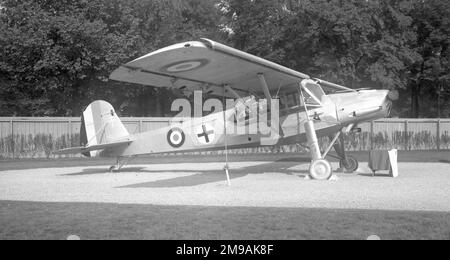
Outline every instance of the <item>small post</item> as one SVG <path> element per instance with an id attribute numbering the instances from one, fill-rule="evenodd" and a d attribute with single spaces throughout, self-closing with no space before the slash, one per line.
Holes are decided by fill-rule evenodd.
<path id="1" fill-rule="evenodd" d="M 227 184 L 230 188 L 231 184 L 231 183 L 229 175 L 228 153 L 228 145 L 227 130 L 227 126 L 226 109 L 223 109 L 224 128 L 225 154 L 225 164 L 224 169 L 226 174 L 227 180 Z M 226 91 L 226 87 L 223 88 L 223 92 L 222 103 L 225 104 L 226 102 L 226 96 L 225 98 Z"/>
<path id="2" fill-rule="evenodd" d="M 143 131 L 143 121 L 141 118 L 139 121 L 139 133 L 142 133 Z"/>
<path id="3" fill-rule="evenodd" d="M 227 180 L 228 187 L 229 186 L 231 186 L 231 183 L 229 175 L 229 166 L 227 162 L 224 168 L 226 174 Z"/>

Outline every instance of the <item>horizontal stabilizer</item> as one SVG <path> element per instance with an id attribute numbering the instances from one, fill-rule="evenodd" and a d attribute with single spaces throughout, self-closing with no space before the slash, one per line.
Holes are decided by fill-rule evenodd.
<path id="1" fill-rule="evenodd" d="M 133 141 L 128 140 L 126 141 L 116 142 L 104 144 L 88 146 L 86 147 L 77 147 L 65 149 L 54 152 L 55 155 L 59 155 L 74 154 L 84 153 L 92 151 L 102 150 L 112 148 L 118 147 L 130 144 Z"/>

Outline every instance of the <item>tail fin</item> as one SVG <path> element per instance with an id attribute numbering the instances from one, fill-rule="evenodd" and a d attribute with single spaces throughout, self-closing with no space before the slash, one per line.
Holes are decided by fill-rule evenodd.
<path id="1" fill-rule="evenodd" d="M 94 101 L 84 110 L 82 117 L 82 124 L 80 130 L 81 131 L 80 135 L 81 147 L 88 146 L 100 145 L 120 141 L 130 136 L 129 133 L 117 115 L 112 105 L 104 101 Z M 97 155 L 98 152 L 92 151 L 82 154 L 88 157 L 93 157 Z"/>

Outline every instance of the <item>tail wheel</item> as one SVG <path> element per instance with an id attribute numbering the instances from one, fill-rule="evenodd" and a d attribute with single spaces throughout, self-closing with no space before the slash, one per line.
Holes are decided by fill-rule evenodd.
<path id="1" fill-rule="evenodd" d="M 114 165 L 110 167 L 109 170 L 110 173 L 118 173 L 119 171 L 119 170 L 117 166 Z"/>
<path id="2" fill-rule="evenodd" d="M 355 172 L 358 168 L 359 167 L 359 163 L 358 163 L 357 159 L 351 156 L 346 156 L 346 160 L 342 159 L 340 161 L 340 168 L 344 168 L 347 173 L 351 173 Z"/>
<path id="3" fill-rule="evenodd" d="M 330 163 L 326 160 L 324 159 L 320 159 L 313 161 L 311 165 L 309 171 L 311 177 L 316 180 L 327 180 L 331 178 L 332 174 L 332 167 Z"/>

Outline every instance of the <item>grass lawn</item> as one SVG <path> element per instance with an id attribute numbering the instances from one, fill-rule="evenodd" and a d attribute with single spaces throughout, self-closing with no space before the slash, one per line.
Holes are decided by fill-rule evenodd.
<path id="1" fill-rule="evenodd" d="M 208 239 L 241 240 L 255 239 L 260 240 L 287 239 L 365 239 L 371 235 L 377 235 L 383 239 L 450 239 L 450 213 L 440 212 L 389 211 L 373 210 L 346 210 L 294 208 L 199 207 L 183 206 L 128 205 L 83 203 L 48 203 L 0 201 L 0 239 L 65 239 L 70 235 L 76 235 L 84 239 L 183 239 L 204 240 Z M 113 163 L 114 159 L 90 159 L 28 160 L 0 161 L 0 171 L 39 168 L 108 165 Z M 167 156 L 165 157 L 144 157 L 135 159 L 132 164 L 149 164 L 199 162 L 214 162 L 223 161 L 223 156 Z M 307 154 L 267 154 L 265 155 L 230 155 L 230 161 L 270 161 L 303 162 L 309 160 Z M 399 162 L 433 162 L 450 163 L 450 151 L 440 152 L 399 152 Z M 367 152 L 351 153 L 362 162 L 367 161 Z"/>
<path id="2" fill-rule="evenodd" d="M 211 207 L 132 205 L 76 203 L 45 203 L 0 201 L 0 239 L 65 239 L 70 235 L 76 235 L 84 239 L 187 239 L 200 240 L 213 239 L 266 240 L 283 239 L 365 239 L 371 235 L 377 235 L 383 239 L 450 239 L 450 213 L 426 212 L 411 212 L 355 210 L 303 209 L 275 208 Z"/>

